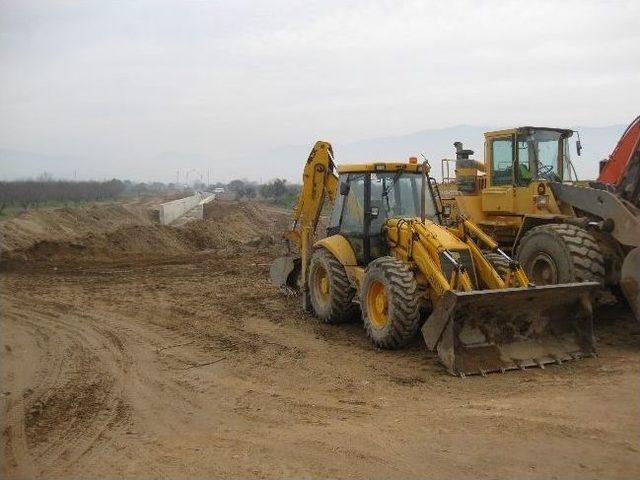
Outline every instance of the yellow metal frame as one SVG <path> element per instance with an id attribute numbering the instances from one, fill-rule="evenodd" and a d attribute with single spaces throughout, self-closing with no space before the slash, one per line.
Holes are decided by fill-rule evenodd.
<path id="1" fill-rule="evenodd" d="M 456 224 L 446 227 L 426 219 L 393 217 L 385 220 L 385 235 L 391 254 L 413 271 L 418 287 L 414 299 L 431 308 L 431 314 L 422 327 L 422 332 L 429 349 L 434 350 L 450 372 L 457 374 L 480 373 L 547 363 L 552 360 L 514 356 L 509 351 L 521 344 L 530 352 L 530 341 L 510 338 L 510 330 L 505 337 L 503 328 L 513 329 L 512 319 L 523 332 L 533 323 L 537 328 L 541 318 L 538 312 L 549 304 L 549 298 L 570 298 L 560 314 L 567 316 L 567 311 L 577 304 L 579 327 L 572 325 L 583 351 L 588 354 L 594 351 L 590 343 L 591 319 L 586 291 L 597 284 L 533 288 L 521 267 L 500 250 L 497 243 L 470 219 L 460 216 Z M 309 259 L 319 215 L 325 200 L 333 202 L 337 194 L 339 182 L 331 148 L 327 142 L 317 142 L 304 168 L 304 184 L 294 211 L 294 223 L 284 236 L 299 248 L 301 256 L 301 282 L 304 309 L 311 309 L 318 298 L 327 302 L 331 297 L 331 285 L 327 270 L 319 270 L 312 279 L 308 278 Z M 371 277 L 371 287 L 361 291 L 366 266 L 358 265 L 355 253 L 349 241 L 341 235 L 334 235 L 314 243 L 314 248 L 326 248 L 344 267 L 347 275 L 368 312 L 367 320 L 374 329 L 386 329 L 390 318 L 389 301 L 393 287 Z M 339 169 L 344 173 L 391 172 L 401 170 L 420 172 L 423 166 L 412 163 L 381 162 L 362 165 L 349 165 Z M 282 265 L 285 271 L 275 273 L 277 281 L 286 273 L 286 282 L 297 266 L 295 259 L 285 258 L 283 262 L 273 263 L 277 270 Z M 487 249 L 502 256 L 509 264 L 504 272 L 497 270 L 484 253 Z M 485 340 L 467 342 L 462 333 L 468 320 L 473 331 L 484 336 Z M 552 351 L 555 359 L 559 341 L 554 339 Z M 503 311 L 503 304 L 514 311 Z M 566 346 L 573 352 L 575 343 Z M 541 340 L 537 331 L 536 342 Z M 543 358 L 550 356 L 544 351 Z M 481 326 L 483 320 L 490 320 Z"/>
<path id="2" fill-rule="evenodd" d="M 372 163 L 360 164 L 341 164 L 339 168 L 340 173 L 365 173 L 376 172 L 376 171 L 389 173 L 390 172 L 395 172 L 401 170 L 418 173 L 422 172 L 422 164 L 401 162 L 370 162 Z"/>
<path id="3" fill-rule="evenodd" d="M 547 216 L 551 219 L 559 215 L 574 216 L 575 214 L 571 206 L 560 203 L 554 196 L 548 181 L 544 180 L 533 180 L 526 186 L 516 186 L 513 177 L 510 185 L 493 185 L 493 160 L 491 142 L 496 139 L 509 137 L 515 141 L 521 127 L 485 132 L 484 161 L 486 176 L 479 177 L 475 194 L 460 192 L 456 195 L 443 201 L 452 208 L 452 219 L 467 218 L 493 234 L 502 244 L 511 248 L 515 247 L 514 242 L 523 235 L 520 231 L 527 216 L 543 217 Z M 515 160 L 512 155 L 512 165 Z M 455 172 L 461 175 L 465 172 Z"/>
<path id="4" fill-rule="evenodd" d="M 476 225 L 465 219 L 458 226 L 446 229 L 428 220 L 423 223 L 418 219 L 404 219 L 392 218 L 387 221 L 386 233 L 393 255 L 405 262 L 413 264 L 422 275 L 418 277 L 420 283 L 429 289 L 430 297 L 437 302 L 448 290 L 463 291 L 471 291 L 475 288 L 467 270 L 453 269 L 451 278 L 447 279 L 443 273 L 441 258 L 443 253 L 469 250 L 476 273 L 485 286 L 490 289 L 502 289 L 512 287 L 527 287 L 532 285 L 519 264 L 513 261 L 503 278 L 485 257 L 482 251 L 475 242 L 474 238 L 488 249 L 498 251 L 498 245 Z"/>
<path id="5" fill-rule="evenodd" d="M 516 286 L 530 286 L 529 281 L 520 267 L 514 261 L 503 279 L 496 270 L 484 256 L 476 240 L 491 250 L 498 250 L 498 245 L 476 225 L 465 217 L 456 227 L 445 228 L 428 220 L 422 221 L 417 218 L 392 218 L 386 221 L 385 229 L 391 252 L 396 257 L 412 266 L 417 273 L 418 282 L 426 289 L 432 301 L 438 301 L 448 290 L 471 291 L 475 289 L 468 271 L 460 265 L 452 270 L 450 279 L 444 275 L 440 259 L 457 251 L 469 251 L 478 277 L 489 289 L 500 289 Z M 359 265 L 352 247 L 346 238 L 338 234 L 323 239 L 312 244 L 320 212 L 325 200 L 334 203 L 339 183 L 331 145 L 326 142 L 317 142 L 308 159 L 303 172 L 303 187 L 294 210 L 292 228 L 285 233 L 284 237 L 298 246 L 301 257 L 302 278 L 306 280 L 311 248 L 327 248 L 344 267 L 347 275 L 356 288 L 360 287 L 365 269 Z M 339 167 L 341 173 L 394 172 L 400 170 L 418 173 L 428 166 L 415 163 L 387 162 L 374 162 L 365 164 L 350 164 Z"/>

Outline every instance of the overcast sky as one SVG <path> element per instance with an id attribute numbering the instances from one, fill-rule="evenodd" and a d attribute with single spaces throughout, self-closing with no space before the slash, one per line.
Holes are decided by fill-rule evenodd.
<path id="1" fill-rule="evenodd" d="M 215 169 L 223 177 L 269 178 L 268 167 L 260 162 L 259 152 L 284 145 L 311 144 L 317 137 L 340 143 L 462 124 L 508 126 L 524 124 L 603 126 L 629 123 L 640 111 L 640 1 L 435 1 L 431 2 L 319 1 L 246 2 L 242 1 L 93 1 L 63 2 L 0 1 L 0 148 L 73 159 L 89 174 L 171 180 L 176 170 L 164 160 L 157 171 L 152 164 L 156 159 L 178 158 L 182 168 Z M 231 160 L 255 155 L 255 161 L 236 174 Z"/>

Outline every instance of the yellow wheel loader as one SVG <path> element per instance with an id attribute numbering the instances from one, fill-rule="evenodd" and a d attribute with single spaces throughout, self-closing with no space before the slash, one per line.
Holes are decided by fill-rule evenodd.
<path id="1" fill-rule="evenodd" d="M 591 304 L 591 295 L 597 282 L 537 287 L 530 282 L 519 264 L 506 255 L 492 239 L 466 218 L 448 227 L 442 226 L 442 213 L 426 161 L 420 165 L 414 157 L 408 162 L 377 162 L 365 164 L 335 166 L 331 144 L 317 141 L 304 167 L 303 186 L 293 213 L 292 225 L 283 235 L 287 246 L 287 255 L 274 261 L 270 273 L 275 286 L 301 291 L 303 307 L 325 323 L 339 323 L 351 320 L 360 312 L 366 334 L 376 347 L 393 349 L 408 344 L 420 330 L 428 348 L 434 351 L 450 373 L 461 376 L 537 366 L 594 355 Z M 315 241 L 316 226 L 326 200 L 333 206 L 324 238 Z"/>
<path id="2" fill-rule="evenodd" d="M 484 163 L 472 159 L 473 150 L 465 150 L 460 142 L 456 142 L 455 176 L 456 188 L 448 198 L 442 198 L 446 215 L 445 221 L 467 218 L 477 224 L 520 262 L 530 279 L 539 285 L 586 281 L 595 281 L 622 294 L 640 321 L 640 120 L 639 116 L 623 136 L 611 157 L 626 166 L 625 172 L 619 166 L 620 188 L 600 182 L 577 182 L 570 158 L 569 145 L 573 130 L 543 127 L 522 127 L 485 133 Z M 449 159 L 442 162 L 449 168 Z M 578 153 L 582 149 L 577 141 Z"/>

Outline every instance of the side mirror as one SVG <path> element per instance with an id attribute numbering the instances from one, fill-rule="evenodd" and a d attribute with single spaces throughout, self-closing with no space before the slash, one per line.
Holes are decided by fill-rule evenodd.
<path id="1" fill-rule="evenodd" d="M 577 155 L 580 156 L 581 154 L 582 148 L 581 141 L 579 140 L 576 141 L 576 145 Z"/>
<path id="2" fill-rule="evenodd" d="M 350 184 L 348 183 L 341 183 L 340 186 L 340 195 L 346 196 L 349 193 L 350 189 Z"/>

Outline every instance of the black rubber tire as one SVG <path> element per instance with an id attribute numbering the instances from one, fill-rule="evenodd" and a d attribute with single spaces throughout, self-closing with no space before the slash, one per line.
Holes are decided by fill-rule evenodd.
<path id="1" fill-rule="evenodd" d="M 508 273 L 509 269 L 509 261 L 501 255 L 497 253 L 491 252 L 484 252 L 484 256 L 499 274 L 502 278 Z"/>
<path id="2" fill-rule="evenodd" d="M 393 257 L 385 256 L 375 260 L 368 265 L 362 283 L 360 303 L 364 328 L 371 342 L 377 347 L 389 349 L 395 349 L 404 346 L 414 338 L 420 325 L 420 315 L 417 284 L 413 273 L 406 264 Z M 388 301 L 387 312 L 387 324 L 381 328 L 376 327 L 369 317 L 367 297 L 370 288 L 374 281 L 382 283 L 385 289 Z"/>
<path id="3" fill-rule="evenodd" d="M 595 281 L 603 285 L 605 273 L 604 259 L 600 248 L 594 237 L 586 230 L 578 226 L 567 224 L 547 224 L 532 228 L 523 237 L 517 249 L 517 257 L 530 280 L 539 284 L 568 283 L 572 282 Z M 537 266 L 550 260 L 555 271 L 550 281 L 542 281 Z"/>
<path id="4" fill-rule="evenodd" d="M 343 323 L 352 320 L 357 310 L 357 305 L 353 303 L 356 292 L 350 283 L 343 265 L 327 250 L 323 248 L 316 249 L 311 257 L 309 271 L 309 294 L 314 313 L 323 323 L 334 324 Z M 329 284 L 328 300 L 324 301 L 318 296 L 317 291 L 313 283 L 316 276 L 316 271 L 322 267 L 327 273 Z"/>

